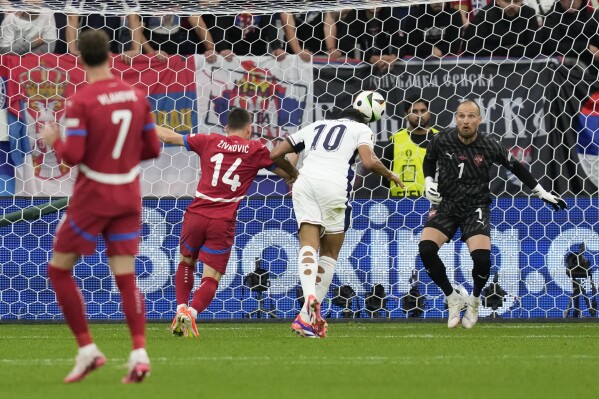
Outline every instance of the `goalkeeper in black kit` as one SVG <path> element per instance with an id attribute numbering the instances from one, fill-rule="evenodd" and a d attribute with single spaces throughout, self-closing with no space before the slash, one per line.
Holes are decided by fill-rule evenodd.
<path id="1" fill-rule="evenodd" d="M 431 209 L 424 226 L 419 244 L 419 252 L 425 268 L 430 277 L 442 290 L 446 296 L 449 310 L 448 327 L 454 329 L 461 321 L 464 328 L 471 328 L 477 323 L 481 292 L 488 280 L 491 266 L 490 216 L 490 169 L 494 163 L 504 165 L 540 198 L 553 206 L 556 211 L 567 208 L 567 204 L 560 198 L 546 191 L 529 172 L 509 152 L 504 146 L 494 139 L 477 131 L 482 119 L 479 106 L 471 100 L 466 100 L 459 104 L 455 115 L 456 127 L 446 129 L 434 136 L 428 146 L 423 165 L 425 180 L 425 196 L 434 204 L 438 205 L 437 209 Z M 471 297 L 459 289 L 454 289 L 447 276 L 445 267 L 438 254 L 440 247 L 454 236 L 459 226 L 461 230 L 461 238 L 467 245 L 473 261 L 473 289 Z M 460 321 L 460 312 L 466 306 L 464 317 Z M 434 183 L 434 177 L 438 167 L 438 183 Z"/>

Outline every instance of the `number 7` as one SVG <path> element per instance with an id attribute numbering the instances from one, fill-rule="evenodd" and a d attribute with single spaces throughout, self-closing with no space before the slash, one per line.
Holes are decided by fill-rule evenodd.
<path id="1" fill-rule="evenodd" d="M 124 144 L 131 122 L 132 118 L 132 114 L 131 110 L 126 109 L 122 110 L 116 110 L 112 112 L 111 116 L 111 120 L 113 124 L 120 124 L 116 142 L 112 152 L 112 158 L 116 160 L 116 159 L 120 158 Z"/>

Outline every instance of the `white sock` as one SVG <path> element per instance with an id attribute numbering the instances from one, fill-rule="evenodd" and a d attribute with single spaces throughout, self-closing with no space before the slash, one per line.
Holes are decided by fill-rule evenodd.
<path id="1" fill-rule="evenodd" d="M 321 256 L 318 261 L 318 272 L 317 276 L 321 280 L 316 282 L 316 296 L 319 302 L 322 303 L 326 296 L 333 279 L 335 269 L 337 261 L 331 257 L 325 256 Z"/>
<path id="2" fill-rule="evenodd" d="M 316 280 L 318 269 L 317 257 L 316 250 L 310 246 L 305 246 L 300 249 L 298 259 L 300 281 L 302 288 L 305 301 L 301 312 L 307 314 L 307 309 L 308 299 L 310 295 L 316 296 Z"/>
<path id="3" fill-rule="evenodd" d="M 177 312 L 184 310 L 188 307 L 187 306 L 186 304 L 179 304 L 176 309 Z"/>
<path id="4" fill-rule="evenodd" d="M 82 347 L 78 348 L 78 352 L 81 354 L 89 355 L 95 353 L 98 349 L 95 343 L 91 343 Z"/>
<path id="5" fill-rule="evenodd" d="M 139 348 L 132 351 L 130 355 L 130 365 L 134 365 L 136 363 L 145 363 L 149 364 L 150 362 L 147 352 L 145 348 Z"/>

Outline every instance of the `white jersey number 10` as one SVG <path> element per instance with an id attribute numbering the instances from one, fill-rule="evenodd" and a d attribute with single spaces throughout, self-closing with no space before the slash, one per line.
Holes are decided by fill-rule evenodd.
<path id="1" fill-rule="evenodd" d="M 323 147 L 326 151 L 336 151 L 340 145 L 347 128 L 345 125 L 340 124 L 331 127 L 328 131 L 324 140 Z M 311 150 L 315 150 L 319 142 L 326 125 L 319 125 L 314 128 L 317 132 L 316 136 L 315 136 L 311 146 Z"/>

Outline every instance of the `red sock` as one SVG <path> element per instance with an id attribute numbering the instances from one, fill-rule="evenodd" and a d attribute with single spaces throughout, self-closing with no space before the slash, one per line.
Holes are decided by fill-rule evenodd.
<path id="1" fill-rule="evenodd" d="M 209 306 L 215 296 L 218 285 L 218 281 L 213 278 L 209 277 L 202 278 L 200 287 L 194 293 L 191 305 L 199 314 Z"/>
<path id="2" fill-rule="evenodd" d="M 191 292 L 192 292 L 194 283 L 194 275 L 195 267 L 188 264 L 184 262 L 180 262 L 177 269 L 175 276 L 175 285 L 176 297 L 177 305 L 182 304 L 188 304 Z"/>
<path id="3" fill-rule="evenodd" d="M 144 298 L 137 288 L 134 273 L 115 276 L 116 283 L 121 294 L 123 309 L 131 334 L 133 343 L 133 349 L 145 348 L 145 307 Z"/>
<path id="4" fill-rule="evenodd" d="M 93 340 L 90 333 L 85 315 L 85 305 L 81 292 L 75 282 L 71 270 L 62 270 L 50 264 L 48 266 L 48 276 L 56 294 L 58 303 L 62 310 L 66 321 L 74 335 L 80 348 L 91 343 Z"/>

